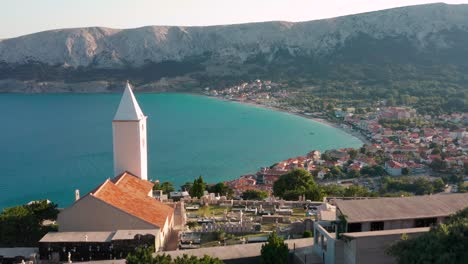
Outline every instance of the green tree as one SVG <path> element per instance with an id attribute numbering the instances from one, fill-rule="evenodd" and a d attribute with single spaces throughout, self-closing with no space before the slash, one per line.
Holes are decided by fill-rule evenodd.
<path id="1" fill-rule="evenodd" d="M 402 175 L 409 175 L 410 171 L 409 169 L 405 167 L 404 169 L 403 167 L 401 171 Z"/>
<path id="2" fill-rule="evenodd" d="M 444 224 L 440 224 L 434 227 L 428 232 L 412 238 L 402 239 L 390 246 L 386 251 L 389 255 L 394 256 L 399 264 L 423 264 L 427 263 L 446 264 L 468 263 L 468 238 L 468 207 L 450 217 L 448 221 Z"/>
<path id="3" fill-rule="evenodd" d="M 267 242 L 262 246 L 261 250 L 260 263 L 263 264 L 282 264 L 287 263 L 289 252 L 288 246 L 285 244 L 283 239 L 277 236 L 276 232 L 272 232 L 268 238 Z"/>
<path id="4" fill-rule="evenodd" d="M 56 220 L 58 215 L 59 211 L 57 208 L 57 204 L 49 202 L 50 201 L 44 200 L 40 200 L 42 201 L 36 201 L 26 206 L 31 209 L 31 210 L 34 215 L 39 222 L 40 225 L 43 220 Z"/>
<path id="5" fill-rule="evenodd" d="M 457 185 L 458 189 L 458 193 L 467 193 L 468 191 L 468 184 L 463 184 L 465 183 L 461 182 Z"/>
<path id="6" fill-rule="evenodd" d="M 4 209 L 2 213 L 0 213 L 0 246 L 10 247 L 31 246 L 37 246 L 38 241 L 48 232 L 57 230 L 55 226 L 42 226 L 44 220 L 56 220 L 58 214 L 57 205 L 44 200 L 32 203 L 28 205 L 22 205 Z"/>
<path id="7" fill-rule="evenodd" d="M 191 197 L 195 197 L 200 198 L 202 197 L 206 188 L 206 185 L 204 181 L 203 180 L 202 176 L 199 176 L 198 178 L 194 180 L 193 185 L 190 190 L 189 192 Z"/>
<path id="8" fill-rule="evenodd" d="M 32 242 L 33 237 L 36 237 L 39 232 L 39 226 L 35 217 L 31 210 L 25 206 L 18 206 L 14 207 L 5 209 L 0 216 L 0 244 L 3 244 L 3 246 L 24 246 Z M 34 241 L 37 242 L 38 240 Z"/>
<path id="9" fill-rule="evenodd" d="M 409 192 L 413 193 L 417 195 L 421 195 L 434 193 L 439 187 L 439 191 L 444 185 L 443 180 L 439 180 L 432 182 L 427 179 L 428 178 L 421 177 L 414 179 L 411 177 L 402 177 L 398 178 L 384 177 L 381 180 L 381 187 L 379 191 L 382 195 L 389 193 L 405 192 Z"/>
<path id="10" fill-rule="evenodd" d="M 342 186 L 337 184 L 331 184 L 329 185 L 322 185 L 322 192 L 327 196 L 344 197 L 345 195 L 345 187 Z"/>
<path id="11" fill-rule="evenodd" d="M 430 165 L 431 168 L 436 171 L 442 171 L 448 168 L 446 162 L 438 158 L 435 158 Z"/>
<path id="12" fill-rule="evenodd" d="M 365 147 L 361 147 L 360 149 L 360 153 L 363 154 L 367 153 L 366 152 L 366 148 Z"/>
<path id="13" fill-rule="evenodd" d="M 432 154 L 434 155 L 441 154 L 441 150 L 438 148 L 434 148 L 431 153 Z"/>
<path id="14" fill-rule="evenodd" d="M 445 185 L 444 181 L 440 178 L 435 179 L 432 183 L 433 185 L 433 187 L 435 192 L 443 192 L 445 189 Z"/>
<path id="15" fill-rule="evenodd" d="M 366 166 L 362 168 L 360 172 L 362 174 L 360 175 L 375 176 L 380 176 L 385 174 L 385 171 L 383 167 L 378 165 L 375 165 L 371 166 Z"/>
<path id="16" fill-rule="evenodd" d="M 358 151 L 354 149 L 352 149 L 348 151 L 348 155 L 349 154 L 351 159 L 353 159 L 353 160 L 357 157 Z"/>
<path id="17" fill-rule="evenodd" d="M 158 183 L 155 183 L 154 187 L 153 185 L 153 190 L 162 190 L 164 194 L 165 193 L 168 194 L 171 192 L 175 191 L 175 188 L 174 188 L 172 183 L 170 182 L 163 182 L 162 184 Z"/>
<path id="18" fill-rule="evenodd" d="M 345 189 L 344 196 L 347 197 L 364 197 L 375 196 L 370 192 L 369 192 L 367 188 L 360 186 L 355 185 L 351 185 Z"/>
<path id="19" fill-rule="evenodd" d="M 254 190 L 247 190 L 243 192 L 242 197 L 245 200 L 263 200 L 267 198 L 268 197 L 268 193 L 264 191 Z"/>
<path id="20" fill-rule="evenodd" d="M 385 175 L 385 170 L 382 166 L 378 165 L 374 165 L 373 167 L 372 165 L 372 168 L 374 172 L 375 173 L 371 176 L 380 176 Z"/>
<path id="21" fill-rule="evenodd" d="M 355 169 L 352 169 L 348 171 L 348 177 L 352 178 L 356 178 L 360 177 L 360 171 Z"/>
<path id="22" fill-rule="evenodd" d="M 126 263 L 129 264 L 152 264 L 159 263 L 170 264 L 171 262 L 171 257 L 169 256 L 164 255 L 163 259 L 162 259 L 158 262 L 154 259 L 152 255 L 154 251 L 154 248 L 150 247 L 138 247 L 133 253 L 129 253 L 126 258 Z"/>
<path id="23" fill-rule="evenodd" d="M 191 188 L 192 188 L 193 184 L 192 182 L 187 182 L 181 186 L 181 190 L 184 191 L 190 192 Z"/>
<path id="24" fill-rule="evenodd" d="M 334 166 L 330 168 L 330 172 L 331 176 L 335 178 L 339 178 L 343 176 L 344 176 L 344 172 L 342 170 L 339 166 Z"/>
<path id="25" fill-rule="evenodd" d="M 461 182 L 463 182 L 463 177 L 464 176 L 460 175 L 453 174 L 449 176 L 444 176 L 444 181 L 450 183 L 457 184 Z"/>
<path id="26" fill-rule="evenodd" d="M 415 180 L 414 181 L 414 192 L 417 196 L 418 195 L 430 194 L 434 192 L 434 187 L 432 183 L 428 179 L 420 177 Z"/>
<path id="27" fill-rule="evenodd" d="M 313 232 L 308 230 L 306 230 L 305 232 L 304 230 L 302 237 L 305 238 L 313 237 Z"/>
<path id="28" fill-rule="evenodd" d="M 206 255 L 200 258 L 193 256 L 189 256 L 185 254 L 181 257 L 178 257 L 174 259 L 169 255 L 165 255 L 167 254 L 153 256 L 154 248 L 150 247 L 138 247 L 134 252 L 129 254 L 126 259 L 126 264 L 222 264 L 223 262 L 217 258 L 213 258 Z"/>
<path id="29" fill-rule="evenodd" d="M 234 192 L 233 193 L 233 189 L 222 182 L 221 182 L 214 185 L 207 187 L 207 189 L 210 193 L 214 193 L 218 194 L 222 196 L 225 195 L 229 198 L 231 198 Z"/>
<path id="30" fill-rule="evenodd" d="M 332 160 L 331 156 L 327 153 L 322 153 L 321 155 L 321 159 L 326 161 L 330 161 Z"/>
<path id="31" fill-rule="evenodd" d="M 282 176 L 274 183 L 273 188 L 274 195 L 288 200 L 297 200 L 301 195 L 305 195 L 307 199 L 313 200 L 317 201 L 322 199 L 322 195 L 321 190 L 318 185 L 314 181 L 312 175 L 307 171 L 303 169 L 296 169 Z"/>

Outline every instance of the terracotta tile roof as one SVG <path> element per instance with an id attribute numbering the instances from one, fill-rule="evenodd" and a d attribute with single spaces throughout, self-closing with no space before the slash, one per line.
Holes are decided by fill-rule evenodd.
<path id="1" fill-rule="evenodd" d="M 160 228 L 163 228 L 167 218 L 172 216 L 174 212 L 174 209 L 162 203 L 147 195 L 149 191 L 147 187 L 153 184 L 151 183 L 140 179 L 130 174 L 123 173 L 124 175 L 119 176 L 112 180 L 107 180 L 94 191 L 89 194 L 100 200 L 129 214 L 141 219 Z"/>
<path id="2" fill-rule="evenodd" d="M 400 163 L 392 160 L 388 162 L 387 161 L 388 166 L 392 168 L 401 168 L 404 166 Z"/>
<path id="3" fill-rule="evenodd" d="M 144 180 L 142 180 L 131 174 L 127 172 L 124 172 L 124 173 L 117 177 L 111 180 L 113 183 L 120 187 L 122 187 L 121 190 L 131 193 L 140 194 L 146 196 L 147 196 L 150 191 L 152 191 L 153 186 L 154 184 L 148 181 Z"/>

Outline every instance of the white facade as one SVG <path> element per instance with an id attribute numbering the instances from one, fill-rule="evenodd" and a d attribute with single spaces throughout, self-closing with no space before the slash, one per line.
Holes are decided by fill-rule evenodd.
<path id="1" fill-rule="evenodd" d="M 328 171 L 324 169 L 322 169 L 322 170 L 318 172 L 317 177 L 320 179 L 324 179 L 325 175 L 330 171 Z"/>
<path id="2" fill-rule="evenodd" d="M 117 176 L 126 171 L 142 179 L 147 180 L 147 143 L 146 120 L 147 117 L 143 114 L 128 83 L 127 84 L 119 105 L 119 106 L 112 123 L 113 127 L 113 142 L 114 164 L 114 175 Z"/>
<path id="3" fill-rule="evenodd" d="M 387 163 L 385 163 L 385 167 L 384 168 L 387 173 L 392 176 L 398 176 L 402 175 L 402 168 L 400 167 L 393 167 Z"/>

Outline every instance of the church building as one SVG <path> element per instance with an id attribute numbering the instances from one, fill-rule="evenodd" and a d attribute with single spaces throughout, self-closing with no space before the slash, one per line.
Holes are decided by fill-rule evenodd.
<path id="1" fill-rule="evenodd" d="M 70 259 L 76 261 L 87 260 L 123 258 L 138 246 L 153 246 L 156 251 L 163 250 L 174 226 L 174 209 L 152 197 L 152 191 L 153 183 L 147 180 L 147 166 L 146 117 L 141 110 L 128 82 L 127 83 L 112 124 L 113 130 L 114 177 L 105 181 L 83 197 L 76 196 L 76 200 L 71 206 L 61 211 L 57 219 L 59 232 L 49 232 L 40 241 L 40 254 L 42 259 L 66 260 Z"/>

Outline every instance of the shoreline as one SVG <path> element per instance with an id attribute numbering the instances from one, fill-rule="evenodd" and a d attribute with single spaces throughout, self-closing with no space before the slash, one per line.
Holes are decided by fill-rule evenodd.
<path id="1" fill-rule="evenodd" d="M 258 103 L 254 101 L 245 100 L 243 101 L 239 100 L 227 99 L 220 97 L 208 95 L 202 93 L 186 92 L 178 92 L 156 91 L 151 91 L 147 92 L 137 91 L 138 93 L 147 94 L 163 94 L 167 93 L 180 94 L 185 94 L 195 96 L 201 96 L 211 98 L 222 101 L 228 102 L 232 102 L 255 107 L 258 107 L 284 113 L 298 116 L 306 119 L 311 120 L 324 125 L 338 129 L 360 140 L 364 146 L 364 143 L 368 145 L 373 144 L 363 135 L 357 131 L 351 131 L 337 124 L 325 119 L 317 117 L 306 115 L 301 113 L 293 112 L 280 108 L 266 105 Z M 12 92 L 0 93 L 1 94 L 24 94 L 28 95 L 47 94 L 107 94 L 117 94 L 120 92 L 114 91 L 106 91 L 90 92 L 86 91 L 82 92 L 62 92 L 34 93 L 22 93 Z"/>
<path id="2" fill-rule="evenodd" d="M 301 117 L 321 124 L 327 126 L 335 128 L 340 130 L 345 133 L 358 139 L 362 142 L 363 146 L 365 144 L 369 145 L 372 144 L 364 135 L 357 131 L 351 131 L 337 124 L 325 119 L 307 115 L 301 113 L 293 112 L 280 108 L 257 103 L 253 101 L 243 101 L 227 99 L 219 97 L 200 94 L 192 94 L 190 95 L 204 96 L 222 101 L 228 102 L 232 102 L 250 106 L 262 108 L 293 115 Z"/>

